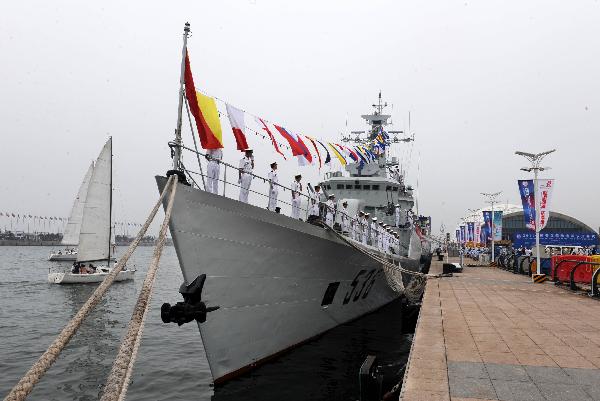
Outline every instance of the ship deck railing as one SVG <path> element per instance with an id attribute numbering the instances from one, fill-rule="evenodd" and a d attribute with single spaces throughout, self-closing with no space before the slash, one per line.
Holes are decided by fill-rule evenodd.
<path id="1" fill-rule="evenodd" d="M 181 145 L 181 148 L 195 154 L 198 160 L 200 171 L 194 171 L 182 166 L 188 177 L 196 187 L 202 190 L 206 190 L 208 175 L 204 172 L 208 171 L 207 161 L 213 161 L 221 164 L 218 180 L 218 195 L 234 199 L 233 195 L 241 190 L 241 185 L 238 180 L 240 168 L 224 161 L 212 158 L 207 154 Z M 283 214 L 291 218 L 292 202 L 282 198 L 281 194 L 289 193 L 290 197 L 294 189 L 278 183 L 272 183 L 268 178 L 252 173 L 244 173 L 252 175 L 253 179 L 249 189 L 249 204 L 259 207 L 268 207 L 272 186 L 279 187 L 277 202 L 280 211 L 275 213 Z M 359 228 L 357 230 L 361 239 L 364 232 L 368 231 L 368 244 L 373 245 L 373 235 L 371 235 L 371 220 L 365 224 L 354 216 L 349 215 L 334 207 L 333 211 L 333 221 L 339 223 L 343 230 L 337 230 L 344 236 L 357 240 L 352 234 L 352 226 L 358 224 Z M 302 200 L 299 207 L 301 219 L 305 221 L 309 220 L 310 206 L 313 198 L 303 192 L 299 192 Z M 329 207 L 323 200 L 319 200 L 320 205 L 318 218 L 325 221 L 327 211 Z M 349 222 L 347 233 L 343 228 L 342 220 L 347 218 Z M 413 228 L 410 222 L 404 227 L 396 227 L 400 230 Z M 194 177 L 203 182 L 200 185 Z M 324 191 L 320 197 L 324 197 L 327 195 Z M 202 159 L 206 162 L 202 165 Z M 280 205 L 284 205 L 285 210 Z"/>

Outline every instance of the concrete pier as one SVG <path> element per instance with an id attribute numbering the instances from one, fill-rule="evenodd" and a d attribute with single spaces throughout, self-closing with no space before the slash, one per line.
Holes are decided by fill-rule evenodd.
<path id="1" fill-rule="evenodd" d="M 427 400 L 465 401 L 488 400 L 600 400 L 600 301 L 556 287 L 552 283 L 532 284 L 531 278 L 488 267 L 465 267 L 463 272 L 447 278 L 428 280 L 400 400 L 406 401 Z M 432 262 L 431 273 L 441 272 L 442 262 Z"/>

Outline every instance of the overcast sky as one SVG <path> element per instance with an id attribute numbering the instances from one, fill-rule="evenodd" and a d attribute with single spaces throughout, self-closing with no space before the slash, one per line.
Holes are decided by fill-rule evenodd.
<path id="1" fill-rule="evenodd" d="M 484 205 L 480 192 L 503 191 L 502 200 L 518 204 L 517 179 L 529 177 L 518 170 L 525 162 L 513 153 L 517 150 L 536 152 L 558 148 L 546 161 L 553 169 L 544 176 L 557 179 L 552 208 L 580 219 L 597 230 L 600 225 L 599 149 L 600 103 L 600 5 L 598 1 L 312 1 L 210 1 L 148 2 L 136 1 L 68 2 L 58 1 L 1 2 L 0 7 L 1 130 L 0 167 L 5 177 L 0 183 L 0 210 L 41 215 L 66 216 L 90 160 L 95 158 L 109 135 L 114 137 L 116 219 L 142 222 L 157 197 L 154 175 L 165 173 L 170 163 L 167 142 L 172 139 L 176 118 L 182 28 L 185 20 L 193 24 L 189 47 L 196 86 L 239 107 L 296 131 L 334 141 L 344 129 L 364 129 L 359 115 L 369 112 L 380 88 L 389 104 L 395 129 L 405 129 L 409 110 L 415 135 L 408 178 L 418 188 L 420 213 L 432 215 L 436 233 L 441 222 L 451 229 L 466 210 Z M 261 149 L 257 157 L 257 173 L 266 174 L 270 160 L 280 160 L 282 182 L 288 182 L 297 170 L 314 181 L 319 172 L 275 158 L 268 142 L 250 136 L 251 146 Z M 240 154 L 230 147 L 225 150 L 227 160 L 237 160 Z M 224 136 L 231 137 L 227 124 L 223 124 Z M 189 131 L 184 131 L 184 140 L 191 145 Z"/>

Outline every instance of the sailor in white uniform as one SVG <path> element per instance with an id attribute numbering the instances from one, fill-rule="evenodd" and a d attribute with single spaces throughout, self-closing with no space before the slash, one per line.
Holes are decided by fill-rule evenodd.
<path id="1" fill-rule="evenodd" d="M 383 250 L 383 241 L 384 231 L 383 222 L 381 221 L 380 220 L 378 230 L 379 234 L 378 237 L 378 241 L 377 246 L 379 250 Z"/>
<path id="2" fill-rule="evenodd" d="M 314 190 L 311 197 L 311 204 L 309 214 L 309 216 L 315 216 L 319 217 L 320 216 L 319 209 L 321 200 L 321 196 L 322 194 L 320 190 L 320 185 L 314 185 Z"/>
<path id="3" fill-rule="evenodd" d="M 370 228 L 371 238 L 371 245 L 375 247 L 377 246 L 378 242 L 378 238 L 379 234 L 378 229 L 377 217 L 373 217 L 371 224 L 371 230 Z"/>
<path id="4" fill-rule="evenodd" d="M 348 235 L 350 230 L 350 217 L 348 214 L 348 210 L 347 208 L 348 204 L 347 200 L 342 203 L 341 215 L 342 227 L 342 233 L 346 235 Z"/>
<path id="5" fill-rule="evenodd" d="M 400 204 L 396 204 L 395 207 L 395 223 L 396 227 L 400 227 L 400 217 L 401 211 Z"/>
<path id="6" fill-rule="evenodd" d="M 292 184 L 292 218 L 299 219 L 300 207 L 301 201 L 302 185 L 301 180 L 302 176 L 299 174 L 295 176 L 295 179 Z"/>
<path id="7" fill-rule="evenodd" d="M 245 156 L 240 160 L 239 169 L 239 178 L 238 183 L 240 184 L 240 188 L 239 201 L 246 203 L 248 203 L 248 198 L 250 186 L 253 177 L 252 173 L 254 166 L 254 160 L 253 153 L 252 149 L 249 148 L 245 150 Z"/>
<path id="8" fill-rule="evenodd" d="M 367 243 L 369 235 L 369 222 L 368 218 L 369 214 L 365 213 L 362 220 L 362 241 L 363 245 L 367 245 Z"/>
<path id="9" fill-rule="evenodd" d="M 277 204 L 278 192 L 279 188 L 278 183 L 277 168 L 277 164 L 278 163 L 274 162 L 270 164 L 271 170 L 268 175 L 270 188 L 269 193 L 268 210 L 275 211 Z"/>
<path id="10" fill-rule="evenodd" d="M 211 149 L 207 150 L 206 158 L 208 159 L 207 168 L 207 186 L 206 191 L 216 194 L 218 193 L 218 186 L 220 171 L 220 163 L 222 159 L 223 155 L 222 149 L 220 148 L 218 149 Z"/>
<path id="11" fill-rule="evenodd" d="M 326 203 L 326 225 L 330 227 L 333 227 L 334 216 L 336 203 L 335 202 L 335 196 L 332 194 L 330 194 Z"/>
<path id="12" fill-rule="evenodd" d="M 357 226 L 356 235 L 356 240 L 358 241 L 362 241 L 363 236 L 364 232 L 363 228 L 364 222 L 364 212 L 360 210 L 357 218 L 356 221 L 356 228 Z"/>
<path id="13" fill-rule="evenodd" d="M 357 212 L 352 219 L 351 221 L 351 225 L 352 235 L 351 234 L 352 239 L 357 240 L 358 240 L 358 227 L 359 215 Z"/>

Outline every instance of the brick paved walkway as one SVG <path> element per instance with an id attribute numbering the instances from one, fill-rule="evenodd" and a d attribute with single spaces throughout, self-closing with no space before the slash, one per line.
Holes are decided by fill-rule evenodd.
<path id="1" fill-rule="evenodd" d="M 427 285 L 401 398 L 404 401 L 424 400 L 428 401 L 443 400 L 461 401 L 472 400 L 561 400 L 575 401 L 600 400 L 600 302 L 553 286 L 553 284 L 532 284 L 529 277 L 517 275 L 493 268 L 465 268 L 464 272 L 448 278 L 430 280 Z M 431 273 L 441 270 L 441 263 L 433 262 Z"/>

